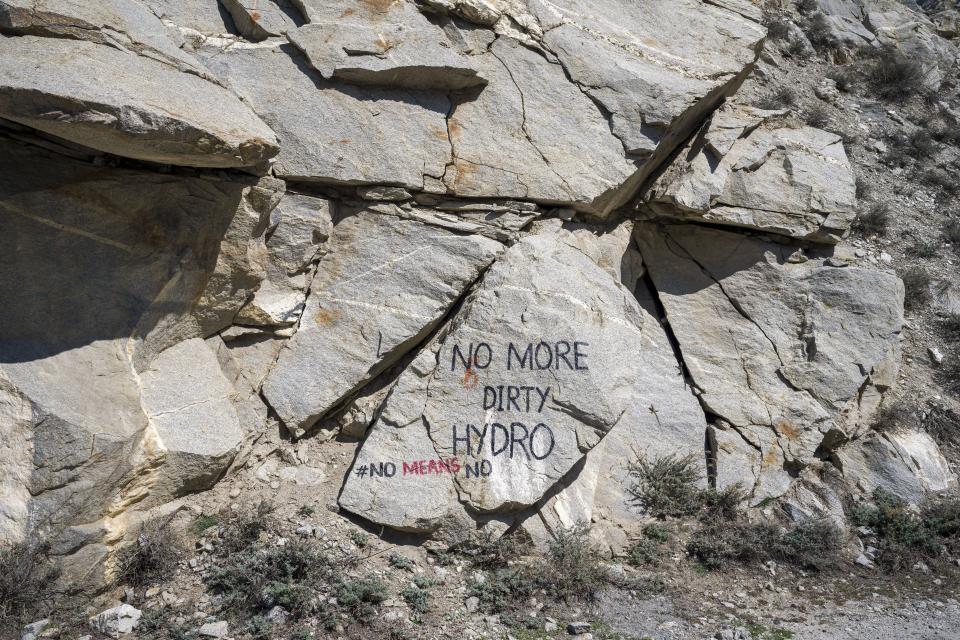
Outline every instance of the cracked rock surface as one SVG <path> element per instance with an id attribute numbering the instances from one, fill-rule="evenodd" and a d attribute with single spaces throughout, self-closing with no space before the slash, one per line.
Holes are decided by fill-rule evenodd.
<path id="1" fill-rule="evenodd" d="M 280 456 L 287 479 L 339 488 L 338 507 L 367 523 L 437 537 L 480 528 L 521 529 L 540 543 L 579 521 L 591 521 L 597 539 L 619 554 L 639 534 L 645 518 L 630 497 L 630 463 L 638 457 L 691 456 L 705 486 L 744 485 L 752 517 L 767 517 L 774 502 L 785 519 L 829 518 L 845 526 L 844 505 L 880 486 L 914 503 L 957 482 L 933 440 L 917 431 L 880 432 L 872 427 L 900 366 L 904 284 L 893 273 L 848 264 L 845 242 L 857 205 L 856 182 L 841 137 L 797 122 L 789 113 L 744 107 L 734 96 L 763 53 L 766 31 L 756 4 L 743 0 L 678 0 L 671 2 L 540 0 L 111 0 L 103 2 L 0 1 L 0 544 L 43 536 L 75 585 L 108 585 L 124 546 L 135 541 L 140 523 L 182 508 L 180 498 L 255 467 L 267 479 Z M 836 25 L 913 48 L 936 73 L 948 68 L 927 21 L 907 31 L 892 3 L 820 2 Z M 320 449 L 334 439 L 356 456 L 345 475 L 307 464 L 305 443 Z"/>

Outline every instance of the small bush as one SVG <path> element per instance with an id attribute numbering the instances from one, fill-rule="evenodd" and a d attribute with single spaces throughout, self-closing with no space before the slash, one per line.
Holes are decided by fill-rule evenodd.
<path id="1" fill-rule="evenodd" d="M 297 514 L 301 517 L 308 517 L 312 516 L 316 512 L 316 508 L 312 505 L 307 505 L 303 505 L 297 510 Z"/>
<path id="2" fill-rule="evenodd" d="M 696 485 L 703 479 L 693 456 L 678 457 L 674 455 L 668 455 L 651 462 L 641 457 L 628 465 L 630 476 L 635 480 L 628 490 L 634 501 L 653 517 L 685 517 L 697 514 L 703 506 L 703 490 Z"/>
<path id="3" fill-rule="evenodd" d="M 770 110 L 777 110 L 786 108 L 795 105 L 797 101 L 797 95 L 795 90 L 790 87 L 783 87 L 775 92 L 768 95 L 759 101 L 758 106 L 763 109 Z"/>
<path id="4" fill-rule="evenodd" d="M 944 225 L 943 234 L 947 241 L 954 245 L 960 246 L 960 220 L 953 220 Z"/>
<path id="5" fill-rule="evenodd" d="M 812 520 L 796 524 L 785 530 L 771 523 L 741 523 L 720 525 L 705 528 L 695 533 L 688 544 L 688 553 L 699 560 L 707 569 L 714 570 L 721 568 L 728 562 L 746 563 L 779 560 L 807 569 L 822 569 L 837 557 L 842 546 L 842 534 L 832 522 Z"/>
<path id="6" fill-rule="evenodd" d="M 873 423 L 872 428 L 877 431 L 882 432 L 888 432 L 895 431 L 904 427 L 910 420 L 910 411 L 901 405 L 897 404 L 887 404 L 885 403 L 878 412 Z"/>
<path id="7" fill-rule="evenodd" d="M 168 521 L 152 523 L 142 526 L 135 542 L 126 547 L 119 555 L 116 579 L 118 583 L 138 588 L 168 579 L 174 574 L 183 552 L 182 542 L 167 527 Z"/>
<path id="8" fill-rule="evenodd" d="M 942 334 L 947 338 L 954 341 L 960 342 L 960 313 L 954 313 L 946 316 L 940 320 L 940 329 Z"/>
<path id="9" fill-rule="evenodd" d="M 920 258 L 930 258 L 934 257 L 938 254 L 940 247 L 940 243 L 933 241 L 923 241 L 919 240 L 911 244 L 907 249 L 907 253 L 913 257 Z"/>
<path id="10" fill-rule="evenodd" d="M 412 586 L 402 590 L 401 595 L 414 611 L 418 613 L 426 613 L 429 609 L 429 603 L 430 595 L 427 590 L 416 586 Z"/>
<path id="11" fill-rule="evenodd" d="M 196 535 L 200 535 L 207 530 L 219 524 L 218 518 L 212 515 L 201 514 L 189 525 L 189 530 Z"/>
<path id="12" fill-rule="evenodd" d="M 856 75 L 852 70 L 846 69 L 835 69 L 828 72 L 827 77 L 833 80 L 838 90 L 845 93 L 850 93 L 853 89 L 856 83 Z"/>
<path id="13" fill-rule="evenodd" d="M 415 565 L 413 561 L 405 556 L 393 552 L 388 559 L 390 565 L 396 568 L 409 571 L 412 571 Z"/>
<path id="14" fill-rule="evenodd" d="M 627 561 L 630 565 L 635 566 L 656 565 L 659 561 L 661 556 L 660 549 L 660 544 L 656 541 L 645 537 L 637 540 L 627 549 Z"/>
<path id="15" fill-rule="evenodd" d="M 946 551 L 956 552 L 960 543 L 960 498 L 954 496 L 934 498 L 928 501 L 917 511 L 912 510 L 905 502 L 881 488 L 873 492 L 872 503 L 861 503 L 854 508 L 850 518 L 857 525 L 871 528 L 876 534 L 879 553 L 877 560 L 880 565 L 890 570 L 897 570 L 914 565 L 919 559 L 935 560 Z"/>
<path id="16" fill-rule="evenodd" d="M 922 178 L 923 182 L 932 187 L 937 188 L 950 195 L 956 194 L 960 188 L 960 183 L 956 177 L 941 169 L 937 168 L 931 168 L 923 173 Z M 958 224 L 958 234 L 960 234 L 960 224 Z"/>
<path id="17" fill-rule="evenodd" d="M 805 115 L 805 120 L 808 125 L 812 127 L 822 129 L 829 125 L 831 120 L 828 110 L 823 106 L 818 104 L 810 108 Z"/>
<path id="18" fill-rule="evenodd" d="M 790 34 L 790 30 L 789 23 L 781 18 L 773 16 L 768 16 L 764 21 L 767 28 L 768 36 L 769 40 L 784 40 L 788 38 Z"/>
<path id="19" fill-rule="evenodd" d="M 900 274 L 901 279 L 903 280 L 905 292 L 904 304 L 907 309 L 917 309 L 922 307 L 929 303 L 931 299 L 930 287 L 931 279 L 927 271 L 921 267 L 914 266 L 907 269 Z"/>
<path id="20" fill-rule="evenodd" d="M 385 584 L 373 575 L 357 579 L 343 580 L 336 583 L 333 590 L 334 596 L 337 600 L 338 605 L 345 607 L 357 620 L 368 620 L 377 610 L 376 605 L 386 600 L 389 595 Z"/>
<path id="21" fill-rule="evenodd" d="M 882 99 L 889 100 L 902 101 L 914 95 L 923 95 L 926 91 L 923 80 L 924 74 L 922 66 L 917 62 L 908 58 L 894 47 L 885 47 L 875 55 L 874 59 L 867 69 L 866 78 L 868 85 L 875 95 Z"/>
<path id="22" fill-rule="evenodd" d="M 540 566 L 538 584 L 556 599 L 563 600 L 592 599 L 608 578 L 608 571 L 602 566 L 600 553 L 589 539 L 589 529 L 583 525 L 578 525 L 568 529 L 559 531 L 549 546 L 546 562 Z"/>
<path id="23" fill-rule="evenodd" d="M 797 0 L 796 5 L 798 12 L 805 15 L 813 12 L 817 10 L 818 6 L 816 0 Z"/>
<path id="24" fill-rule="evenodd" d="M 810 15 L 804 25 L 804 31 L 812 45 L 819 51 L 830 51 L 839 49 L 841 46 L 840 42 L 835 38 L 829 23 L 826 18 L 822 13 L 817 12 Z"/>
<path id="25" fill-rule="evenodd" d="M 526 550 L 526 544 L 518 534 L 497 536 L 489 531 L 485 530 L 482 532 L 465 538 L 451 545 L 445 555 L 458 554 L 469 558 L 471 565 L 476 568 L 489 569 L 503 568 L 509 566 L 511 562 L 520 558 Z M 438 556 L 438 560 L 443 558 Z"/>
<path id="26" fill-rule="evenodd" d="M 253 545 L 226 558 L 213 571 L 208 579 L 208 585 L 216 592 L 222 595 L 226 607 L 244 614 L 265 612 L 274 606 L 282 606 L 296 619 L 316 612 L 316 600 L 313 595 L 323 584 L 324 575 L 330 567 L 330 562 L 309 543 L 298 541 L 290 541 L 286 545 L 261 548 L 257 545 Z"/>
<path id="27" fill-rule="evenodd" d="M 254 509 L 234 514 L 222 527 L 219 546 L 223 553 L 228 554 L 244 550 L 256 542 L 266 527 L 267 518 L 274 508 L 270 502 L 262 501 Z"/>
<path id="28" fill-rule="evenodd" d="M 885 234 L 891 217 L 891 211 L 889 205 L 885 203 L 873 203 L 872 205 L 860 211 L 854 223 L 854 227 L 864 235 L 876 235 L 881 236 Z"/>
<path id="29" fill-rule="evenodd" d="M 369 536 L 366 534 L 357 530 L 351 530 L 348 535 L 351 540 L 358 549 L 363 549 L 368 543 Z"/>
<path id="30" fill-rule="evenodd" d="M 18 626 L 35 612 L 45 609 L 50 603 L 53 597 L 52 582 L 57 579 L 58 573 L 49 560 L 47 545 L 35 542 L 25 542 L 0 548 L 0 632 L 8 627 L 19 634 Z"/>

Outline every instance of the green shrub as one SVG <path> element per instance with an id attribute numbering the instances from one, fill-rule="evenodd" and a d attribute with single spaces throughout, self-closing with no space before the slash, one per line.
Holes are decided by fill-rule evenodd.
<path id="1" fill-rule="evenodd" d="M 447 552 L 467 557 L 473 567 L 487 569 L 501 568 L 506 567 L 513 561 L 517 560 L 527 551 L 528 545 L 518 534 L 503 535 L 499 536 L 485 529 L 482 533 L 469 536 L 451 545 Z"/>
<path id="2" fill-rule="evenodd" d="M 190 524 L 189 529 L 194 534 L 199 535 L 203 534 L 206 530 L 211 528 L 219 524 L 219 521 L 217 517 L 213 515 L 201 514 Z"/>
<path id="3" fill-rule="evenodd" d="M 351 530 L 348 535 L 351 540 L 355 545 L 358 549 L 362 549 L 367 546 L 369 538 L 367 534 L 357 530 Z"/>
<path id="4" fill-rule="evenodd" d="M 589 541 L 589 528 L 581 524 L 568 529 L 559 530 L 550 544 L 546 560 L 540 565 L 538 573 L 539 586 L 545 590 L 556 599 L 561 600 L 592 599 L 607 580 L 608 572 L 602 564 L 599 550 Z"/>
<path id="5" fill-rule="evenodd" d="M 208 578 L 208 586 L 223 597 L 225 607 L 244 614 L 264 612 L 277 605 L 285 607 L 295 619 L 315 613 L 316 609 L 315 593 L 324 586 L 324 575 L 331 567 L 331 562 L 310 543 L 294 540 L 283 546 L 273 546 L 261 548 L 255 545 L 233 553 L 215 567 Z"/>
<path id="6" fill-rule="evenodd" d="M 940 243 L 935 241 L 926 241 L 918 240 L 908 247 L 907 252 L 910 255 L 917 258 L 932 258 L 939 254 Z"/>
<path id="7" fill-rule="evenodd" d="M 828 72 L 827 77 L 833 80 L 838 90 L 845 93 L 848 93 L 852 91 L 856 83 L 856 76 L 855 72 L 849 69 L 835 69 Z"/>
<path id="8" fill-rule="evenodd" d="M 778 110 L 793 106 L 797 103 L 797 93 L 792 87 L 783 87 L 761 99 L 758 105 L 760 108 L 768 110 Z"/>
<path id="9" fill-rule="evenodd" d="M 933 500 L 927 503 L 919 513 L 912 510 L 907 503 L 882 488 L 877 488 L 872 495 L 872 503 L 860 503 L 852 509 L 851 520 L 857 525 L 871 528 L 877 534 L 878 563 L 891 571 L 911 566 L 921 558 L 934 558 L 943 552 L 945 541 L 955 545 L 959 537 L 956 518 L 960 517 L 960 503 L 957 498 Z"/>
<path id="10" fill-rule="evenodd" d="M 673 454 L 651 461 L 639 455 L 635 461 L 628 464 L 629 474 L 634 481 L 628 490 L 632 500 L 653 517 L 685 517 L 697 514 L 703 508 L 703 490 L 697 486 L 703 476 L 697 466 L 696 459 L 691 455 L 680 457 Z"/>
<path id="11" fill-rule="evenodd" d="M 411 571 L 415 568 L 415 563 L 407 557 L 396 553 L 391 553 L 388 559 L 389 564 L 393 567 L 404 570 Z"/>
<path id="12" fill-rule="evenodd" d="M 340 580 L 334 585 L 333 594 L 339 605 L 346 608 L 354 618 L 361 620 L 367 620 L 376 612 L 378 604 L 388 599 L 388 593 L 386 585 L 379 579 L 374 576 L 369 576 L 356 579 Z"/>
<path id="13" fill-rule="evenodd" d="M 815 128 L 822 129 L 829 125 L 831 120 L 829 112 L 826 108 L 821 105 L 817 104 L 806 111 L 805 120 L 808 125 Z"/>
<path id="14" fill-rule="evenodd" d="M 842 536 L 838 528 L 830 522 L 813 520 L 795 524 L 785 530 L 774 524 L 766 522 L 754 523 L 725 523 L 713 525 L 697 531 L 688 543 L 687 551 L 709 570 L 721 569 L 727 562 L 749 563 L 775 560 L 787 562 L 806 569 L 821 569 L 837 558 L 841 547 Z"/>
<path id="15" fill-rule="evenodd" d="M 804 31 L 808 39 L 817 51 L 830 51 L 839 49 L 841 46 L 840 42 L 834 37 L 829 23 L 826 18 L 822 13 L 817 12 L 810 15 L 808 19 L 804 21 Z"/>
<path id="16" fill-rule="evenodd" d="M 658 563 L 661 557 L 660 550 L 660 543 L 655 540 L 645 537 L 637 540 L 627 549 L 627 561 L 630 565 L 637 566 L 654 565 Z"/>
<path id="17" fill-rule="evenodd" d="M 420 613 L 426 613 L 429 609 L 429 601 L 430 595 L 428 590 L 413 586 L 404 589 L 400 594 L 415 612 Z"/>
<path id="18" fill-rule="evenodd" d="M 221 552 L 228 554 L 244 550 L 257 542 L 261 534 L 266 528 L 267 519 L 274 508 L 272 504 L 266 501 L 262 501 L 253 509 L 239 512 L 226 521 L 222 528 L 219 545 Z"/>

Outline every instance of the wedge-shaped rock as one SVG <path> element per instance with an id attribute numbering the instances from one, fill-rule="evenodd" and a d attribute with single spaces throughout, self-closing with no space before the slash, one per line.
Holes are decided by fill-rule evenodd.
<path id="1" fill-rule="evenodd" d="M 232 399 L 235 389 L 221 371 L 215 352 L 199 337 L 178 343 L 160 354 L 140 377 L 142 407 L 150 422 L 158 453 L 164 459 L 151 490 L 152 502 L 167 500 L 212 486 L 227 468 L 239 448 L 244 436 Z"/>
<path id="2" fill-rule="evenodd" d="M 656 215 L 697 219 L 716 224 L 753 228 L 794 237 L 836 243 L 847 230 L 855 217 L 856 199 L 855 178 L 839 136 L 814 128 L 789 124 L 783 112 L 762 111 L 748 107 L 735 106 L 723 108 L 714 114 L 708 127 L 691 141 L 665 173 L 658 178 L 646 198 L 650 210 Z"/>
<path id="3" fill-rule="evenodd" d="M 594 204 L 604 214 L 619 206 L 636 192 L 652 171 L 676 148 L 723 98 L 733 92 L 752 67 L 766 30 L 757 22 L 719 3 L 702 0 L 679 0 L 675 2 L 636 2 L 632 0 L 604 0 L 587 4 L 574 0 L 530 0 L 527 5 L 543 29 L 542 41 L 557 57 L 572 80 L 610 113 L 612 129 L 629 154 L 639 157 L 639 168 L 620 190 L 605 195 Z"/>
<path id="4" fill-rule="evenodd" d="M 206 77 L 208 73 L 199 62 L 181 49 L 182 41 L 145 5 L 137 0 L 101 0 L 94 2 L 83 0 L 0 0 L 0 33 L 11 35 L 30 35 L 81 40 L 102 44 L 159 61 L 183 71 Z"/>
<path id="5" fill-rule="evenodd" d="M 570 232 L 547 227 L 512 246 L 486 273 L 481 284 L 431 346 L 402 374 L 363 446 L 344 487 L 340 505 L 372 521 L 407 530 L 429 530 L 440 526 L 446 514 L 463 512 L 455 501 L 418 507 L 420 486 L 428 486 L 432 496 L 453 495 L 472 513 L 510 513 L 537 503 L 612 429 L 626 419 L 639 396 L 638 381 L 648 380 L 646 355 L 648 323 L 632 293 L 610 273 L 577 248 Z M 662 370 L 665 386 L 678 379 L 676 361 Z M 456 493 L 444 494 L 444 487 L 453 487 Z"/>
<path id="6" fill-rule="evenodd" d="M 580 209 L 594 212 L 597 202 L 619 187 L 635 170 L 635 165 L 624 157 L 622 144 L 611 134 L 607 121 L 593 102 L 565 77 L 562 67 L 510 38 L 499 38 L 480 60 L 482 76 L 489 79 L 489 84 L 473 99 L 457 104 L 450 118 L 449 131 L 454 157 L 443 178 L 449 192 L 461 196 L 519 198 L 551 203 L 570 204 Z"/>
<path id="7" fill-rule="evenodd" d="M 798 261 L 790 248 L 726 232 L 688 226 L 640 224 L 635 235 L 694 384 L 701 390 L 700 400 L 709 411 L 725 421 L 758 450 L 768 451 L 770 429 L 776 435 L 776 455 L 791 465 L 809 464 L 815 451 L 828 452 L 863 429 L 878 406 L 881 393 L 893 383 L 899 362 L 899 333 L 903 322 L 902 309 L 903 284 L 893 275 L 852 267 L 834 267 L 821 260 Z"/>
<path id="8" fill-rule="evenodd" d="M 879 433 L 872 432 L 837 451 L 834 458 L 851 488 L 869 498 L 878 487 L 912 504 L 919 504 L 928 493 L 944 491 L 957 488 L 957 479 L 936 444 L 927 433 L 914 431 L 900 431 L 889 433 Z"/>
<path id="9" fill-rule="evenodd" d="M 705 485 L 707 472 L 704 442 L 707 426 L 703 412 L 687 383 L 664 328 L 660 325 L 654 296 L 643 281 L 637 281 L 643 270 L 639 255 L 630 245 L 631 225 L 624 224 L 613 231 L 600 235 L 587 228 L 574 232 L 572 242 L 636 294 L 642 319 L 640 337 L 636 340 L 642 365 L 637 371 L 635 396 L 625 415 L 587 455 L 583 465 L 570 480 L 564 479 L 565 487 L 548 500 L 522 525 L 536 540 L 583 522 L 591 522 L 591 536 L 600 543 L 619 553 L 628 546 L 628 540 L 638 534 L 645 521 L 641 516 L 644 510 L 631 499 L 630 488 L 635 481 L 629 467 L 640 457 L 652 462 L 665 456 L 692 457 Z"/>
<path id="10" fill-rule="evenodd" d="M 291 41 L 306 54 L 312 66 L 326 79 L 337 79 L 352 83 L 429 90 L 452 91 L 485 84 L 470 58 L 457 52 L 440 27 L 433 25 L 409 2 L 372 3 L 359 0 L 325 0 L 321 2 L 305 2 L 311 23 L 287 34 Z"/>
<path id="11" fill-rule="evenodd" d="M 146 161 L 200 167 L 246 167 L 263 163 L 278 152 L 276 136 L 249 108 L 225 88 L 194 75 L 181 72 L 164 63 L 92 42 L 30 36 L 0 37 L 0 116 L 82 145 L 105 152 Z"/>
<path id="12" fill-rule="evenodd" d="M 220 0 L 221 4 L 228 10 L 238 31 L 245 37 L 254 41 L 261 41 L 273 36 L 279 36 L 297 28 L 300 18 L 298 11 L 285 0 Z"/>
<path id="13" fill-rule="evenodd" d="M 447 95 L 327 83 L 314 71 L 296 48 L 289 44 L 275 45 L 271 42 L 253 46 L 232 46 L 224 50 L 211 47 L 197 52 L 210 68 L 229 83 L 277 133 L 284 142 L 275 166 L 275 174 L 289 180 L 362 184 L 391 184 L 421 190 L 426 176 L 441 176 L 450 154 L 445 118 L 450 106 Z"/>
<path id="14" fill-rule="evenodd" d="M 293 325 L 299 318 L 305 302 L 311 266 L 332 231 L 331 206 L 328 200 L 297 194 L 286 194 L 271 215 L 271 226 L 267 233 L 266 247 L 269 257 L 266 269 L 266 277 L 249 303 L 242 308 L 235 319 L 236 323 L 254 325 L 283 326 Z"/>
<path id="15" fill-rule="evenodd" d="M 502 250 L 502 244 L 483 237 L 459 235 L 443 229 L 384 215 L 363 212 L 338 223 L 329 241 L 329 251 L 320 262 L 296 335 L 288 342 L 263 387 L 264 396 L 279 415 L 287 429 L 298 436 L 331 409 L 422 341 L 461 295 Z"/>

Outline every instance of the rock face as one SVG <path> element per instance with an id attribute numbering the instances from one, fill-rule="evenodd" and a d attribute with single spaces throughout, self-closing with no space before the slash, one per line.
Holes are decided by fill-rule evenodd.
<path id="1" fill-rule="evenodd" d="M 566 230 L 546 228 L 512 246 L 495 264 L 434 343 L 425 349 L 399 380 L 359 454 L 339 500 L 342 507 L 382 524 L 406 530 L 435 529 L 459 500 L 472 513 L 509 512 L 534 505 L 622 420 L 630 421 L 629 429 L 643 429 L 633 422 L 639 382 L 650 379 L 669 388 L 672 380 L 682 398 L 683 382 L 656 320 L 644 314 L 628 287 L 575 246 L 576 238 Z M 672 428 L 685 429 L 702 445 L 703 430 L 677 424 Z M 424 489 L 434 497 L 421 509 L 419 492 Z M 650 403 L 635 413 L 649 412 L 655 403 L 648 395 Z M 659 332 L 646 339 L 646 331 Z"/>
<path id="2" fill-rule="evenodd" d="M 957 484 L 945 460 L 927 435 L 873 430 L 873 416 L 897 377 L 904 285 L 893 275 L 844 263 L 841 242 L 856 208 L 854 179 L 839 137 L 731 100 L 754 65 L 766 34 L 759 9 L 747 0 L 602 1 L 544 0 L 109 0 L 102 2 L 0 0 L 0 543 L 45 538 L 66 569 L 64 581 L 107 585 L 118 553 L 141 521 L 179 509 L 179 497 L 207 489 L 242 466 L 265 440 L 286 460 L 299 460 L 305 437 L 356 439 L 358 454 L 345 478 L 318 467 L 284 467 L 285 475 L 306 486 L 337 482 L 342 509 L 388 528 L 435 535 L 441 528 L 521 527 L 539 541 L 579 521 L 590 521 L 599 540 L 618 553 L 645 522 L 630 494 L 630 465 L 637 457 L 692 456 L 706 486 L 746 485 L 750 507 L 776 500 L 790 518 L 829 517 L 842 524 L 844 504 L 881 486 L 913 502 Z M 941 73 L 950 67 L 928 23 L 905 30 L 903 9 L 884 0 L 830 1 L 821 9 L 874 42 L 911 46 Z M 100 621 L 106 634 L 134 614 L 115 610 Z"/>
<path id="3" fill-rule="evenodd" d="M 276 155 L 278 148 L 275 135 L 249 108 L 223 87 L 156 61 L 91 42 L 24 36 L 0 38 L 0 53 L 7 62 L 0 69 L 0 117 L 25 125 L 94 149 L 139 160 L 202 167 L 242 167 L 256 165 Z M 111 83 L 100 82 L 110 76 Z"/>
<path id="4" fill-rule="evenodd" d="M 785 120 L 785 113 L 738 107 L 723 107 L 715 113 L 708 126 L 683 149 L 678 160 L 659 178 L 647 195 L 649 210 L 655 215 L 703 220 L 711 223 L 759 229 L 801 239 L 838 242 L 855 217 L 856 193 L 855 179 L 839 136 L 809 127 L 790 126 Z"/>
<path id="5" fill-rule="evenodd" d="M 298 436 L 346 396 L 383 370 L 428 335 L 455 301 L 502 250 L 500 243 L 477 236 L 461 236 L 409 220 L 360 212 L 337 225 L 330 240 L 332 250 L 321 260 L 297 333 L 285 347 L 264 385 L 264 396 L 291 432 Z"/>

